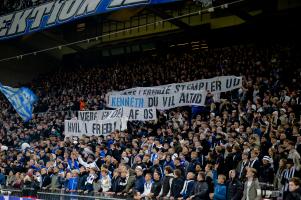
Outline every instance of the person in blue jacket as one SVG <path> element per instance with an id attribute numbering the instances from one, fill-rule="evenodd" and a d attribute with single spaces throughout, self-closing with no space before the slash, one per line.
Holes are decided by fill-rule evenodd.
<path id="1" fill-rule="evenodd" d="M 141 195 L 144 191 L 144 186 L 145 180 L 143 174 L 143 170 L 141 166 L 138 166 L 135 168 L 136 176 L 134 187 L 134 193 L 139 192 Z"/>
<path id="2" fill-rule="evenodd" d="M 217 176 L 217 171 L 218 165 L 219 164 L 215 165 L 215 170 L 213 170 L 213 174 L 214 188 L 213 200 L 226 200 L 226 191 L 227 191 L 225 182 L 226 180 L 226 176 L 222 174 L 218 175 Z"/>
<path id="3" fill-rule="evenodd" d="M 68 183 L 68 187 L 66 191 L 68 192 L 72 192 L 70 193 L 73 194 L 77 191 L 78 185 L 78 175 L 79 171 L 77 170 L 72 170 L 72 177 L 69 179 Z"/>

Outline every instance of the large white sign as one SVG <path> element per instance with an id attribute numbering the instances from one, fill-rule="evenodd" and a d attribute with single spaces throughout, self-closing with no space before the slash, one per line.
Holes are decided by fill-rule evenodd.
<path id="1" fill-rule="evenodd" d="M 108 134 L 116 130 L 125 130 L 127 127 L 127 118 L 116 118 L 114 119 L 110 119 L 99 121 L 92 121 L 72 120 L 65 120 L 64 124 L 65 126 L 65 136 L 69 137 L 72 136 L 76 136 L 81 137 L 79 136 L 85 135 L 89 136 L 94 135 L 99 136 Z"/>
<path id="2" fill-rule="evenodd" d="M 156 120 L 157 118 L 156 113 L 156 109 L 154 108 L 137 108 L 121 107 L 123 108 L 118 108 L 115 110 L 108 110 L 88 111 L 79 111 L 78 114 L 78 120 L 87 121 L 96 121 L 110 119 L 121 118 L 125 117 L 130 121 L 137 121 L 135 120 L 142 121 L 147 121 Z"/>
<path id="3" fill-rule="evenodd" d="M 146 96 L 165 95 L 169 95 L 178 93 L 183 92 L 192 92 L 197 93 L 195 92 L 205 91 L 209 92 L 213 94 L 230 91 L 238 88 L 242 87 L 242 77 L 230 76 L 219 76 L 214 78 L 198 80 L 189 82 L 180 83 L 176 83 L 165 85 L 158 86 L 154 87 L 139 87 L 128 89 L 121 91 L 117 91 L 109 92 L 106 96 L 115 95 L 127 95 Z"/>
<path id="4" fill-rule="evenodd" d="M 154 107 L 158 109 L 163 110 L 169 109 L 182 106 L 188 106 L 193 105 L 200 106 L 204 106 L 207 93 L 204 91 L 202 92 L 181 92 L 174 94 L 166 94 L 149 96 L 127 95 L 110 95 L 108 101 L 107 106 L 113 108 L 123 107 L 140 108 L 145 108 Z"/>

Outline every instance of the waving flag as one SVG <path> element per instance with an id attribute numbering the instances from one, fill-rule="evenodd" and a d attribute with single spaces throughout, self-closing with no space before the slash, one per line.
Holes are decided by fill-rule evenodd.
<path id="1" fill-rule="evenodd" d="M 21 117 L 25 122 L 31 120 L 32 116 L 33 105 L 37 100 L 37 96 L 29 89 L 24 87 L 18 88 L 12 88 L 8 86 L 3 86 L 0 82 L 0 90 L 6 97 L 12 105 L 16 111 Z"/>

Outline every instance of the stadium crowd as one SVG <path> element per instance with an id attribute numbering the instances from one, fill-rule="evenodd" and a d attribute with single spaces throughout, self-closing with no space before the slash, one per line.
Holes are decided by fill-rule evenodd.
<path id="1" fill-rule="evenodd" d="M 26 196 L 35 196 L 27 188 L 56 192 L 62 190 L 69 194 L 103 195 L 133 199 L 170 199 L 259 200 L 261 183 L 270 184 L 283 193 L 284 199 L 301 199 L 300 174 L 300 158 L 301 148 L 300 125 L 301 104 L 300 93 L 300 68 L 298 71 L 298 52 L 293 45 L 274 45 L 266 47 L 260 47 L 253 45 L 244 45 L 181 53 L 172 53 L 108 62 L 92 68 L 80 67 L 70 72 L 63 72 L 41 76 L 29 85 L 40 98 L 35 108 L 33 119 L 28 123 L 23 123 L 4 96 L 0 96 L 0 184 L 4 187 L 22 188 Z M 222 75 L 231 75 L 244 76 L 243 88 L 221 94 L 220 99 L 208 94 L 205 107 L 183 107 L 165 111 L 158 111 L 158 120 L 154 122 L 132 122 L 128 124 L 128 129 L 124 131 L 117 130 L 108 135 L 74 138 L 64 137 L 64 120 L 75 118 L 77 110 L 99 110 L 105 108 L 105 94 L 112 90 L 120 90 L 137 86 L 153 86 L 194 80 L 213 77 Z"/>

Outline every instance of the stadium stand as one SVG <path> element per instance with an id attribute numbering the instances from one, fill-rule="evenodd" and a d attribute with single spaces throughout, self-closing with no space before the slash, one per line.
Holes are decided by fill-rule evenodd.
<path id="1" fill-rule="evenodd" d="M 0 188 L 2 194 L 36 199 L 124 199 L 219 200 L 301 199 L 300 185 L 301 169 L 300 161 L 301 147 L 301 96 L 300 41 L 294 43 L 282 38 L 276 43 L 272 40 L 260 45 L 255 42 L 244 41 L 238 44 L 215 45 L 204 49 L 170 48 L 162 49 L 155 54 L 147 52 L 122 56 L 118 55 L 83 65 L 71 56 L 67 62 L 72 63 L 72 67 L 40 75 L 25 85 L 39 97 L 34 107 L 32 120 L 24 122 L 4 95 L 0 93 Z M 107 93 L 138 87 L 152 87 L 175 83 L 181 83 L 229 75 L 242 77 L 242 87 L 223 93 L 218 96 L 206 92 L 205 106 L 188 106 L 156 111 L 157 120 L 149 121 L 128 121 L 126 130 L 114 130 L 107 134 L 77 137 L 66 134 L 64 120 L 77 120 L 79 116 L 78 111 L 96 111 L 109 109 Z M 187 43 L 192 42 L 187 38 Z"/>

